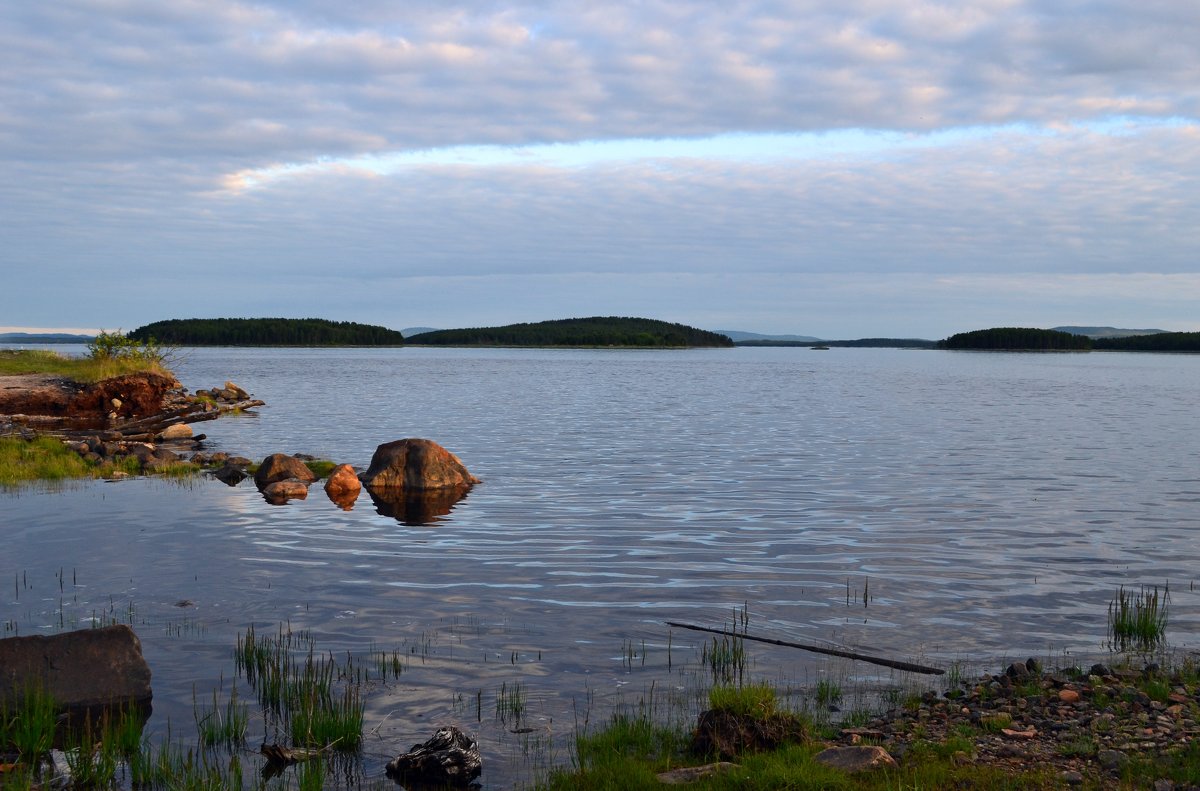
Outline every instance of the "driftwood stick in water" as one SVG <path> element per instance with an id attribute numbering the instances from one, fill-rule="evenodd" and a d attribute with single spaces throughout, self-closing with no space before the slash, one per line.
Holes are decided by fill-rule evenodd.
<path id="1" fill-rule="evenodd" d="M 718 629 L 667 621 L 668 626 L 728 636 L 835 656 L 861 661 L 906 671 L 934 675 L 944 674 L 945 670 L 913 663 L 866 655 L 851 651 L 761 637 L 728 630 Z"/>

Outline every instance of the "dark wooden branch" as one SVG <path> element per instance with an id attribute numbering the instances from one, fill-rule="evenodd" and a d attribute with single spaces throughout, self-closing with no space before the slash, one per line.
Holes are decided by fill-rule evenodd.
<path id="1" fill-rule="evenodd" d="M 936 668 L 913 663 L 866 655 L 851 651 L 755 636 L 738 632 L 667 621 L 668 626 L 716 634 L 809 651 L 822 654 L 847 658 L 911 672 L 933 675 L 941 675 L 946 672 L 942 669 Z"/>

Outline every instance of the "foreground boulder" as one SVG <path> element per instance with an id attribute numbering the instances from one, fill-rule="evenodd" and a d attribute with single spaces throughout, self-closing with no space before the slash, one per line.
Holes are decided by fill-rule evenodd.
<path id="1" fill-rule="evenodd" d="M 276 453 L 265 458 L 256 472 L 254 477 L 257 488 L 261 491 L 265 489 L 269 484 L 290 479 L 311 483 L 316 480 L 316 475 L 298 458 L 281 453 Z"/>
<path id="2" fill-rule="evenodd" d="M 468 487 L 479 482 L 455 455 L 431 440 L 414 438 L 408 438 L 380 445 L 374 453 L 368 469 L 361 478 L 369 489 L 418 490 Z"/>
<path id="3" fill-rule="evenodd" d="M 0 639 L 0 704 L 11 704 L 21 698 L 30 687 L 42 686 L 61 709 L 77 709 L 128 703 L 147 703 L 151 698 L 151 670 L 143 658 L 140 641 L 128 625 L 115 625 L 102 628 L 81 630 L 53 636 L 35 636 Z"/>
<path id="4" fill-rule="evenodd" d="M 481 775 L 482 769 L 482 760 L 476 740 L 454 726 L 440 728 L 428 741 L 413 746 L 409 752 L 398 756 L 386 765 L 386 774 L 402 782 L 435 787 L 465 787 Z"/>

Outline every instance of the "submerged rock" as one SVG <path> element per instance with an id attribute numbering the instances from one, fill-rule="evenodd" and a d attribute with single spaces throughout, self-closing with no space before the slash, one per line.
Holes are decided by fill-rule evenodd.
<path id="1" fill-rule="evenodd" d="M 399 755 L 385 766 L 387 775 L 406 783 L 424 784 L 436 787 L 465 787 L 473 780 L 479 777 L 482 771 L 482 759 L 475 739 L 452 725 L 440 729 L 428 741 L 413 746 L 409 752 Z"/>
<path id="2" fill-rule="evenodd" d="M 292 499 L 306 499 L 308 492 L 308 483 L 297 479 L 287 479 L 269 484 L 261 490 L 264 497 L 270 504 L 281 505 Z"/>
<path id="3" fill-rule="evenodd" d="M 467 487 L 480 482 L 455 455 L 430 439 L 408 438 L 380 445 L 374 453 L 368 469 L 361 478 L 369 489 L 395 489 L 417 490 Z"/>
<path id="4" fill-rule="evenodd" d="M 264 459 L 254 476 L 256 485 L 260 490 L 264 490 L 269 484 L 290 479 L 311 483 L 315 481 L 316 477 L 301 460 L 283 453 L 277 453 L 269 456 Z"/>
<path id="5" fill-rule="evenodd" d="M 212 473 L 215 478 L 231 487 L 236 485 L 249 476 L 241 467 L 227 460 L 223 465 Z"/>
<path id="6" fill-rule="evenodd" d="M 142 654 L 140 640 L 128 625 L 116 625 L 108 627 L 80 630 L 59 635 L 0 638 L 0 704 L 10 705 L 22 697 L 30 687 L 42 686 L 60 708 L 69 709 L 147 702 L 151 699 L 151 671 Z"/>

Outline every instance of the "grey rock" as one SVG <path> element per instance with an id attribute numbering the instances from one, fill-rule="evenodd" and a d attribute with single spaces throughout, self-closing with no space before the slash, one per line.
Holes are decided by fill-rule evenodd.
<path id="1" fill-rule="evenodd" d="M 21 696 L 29 684 L 42 684 L 59 706 L 66 708 L 82 708 L 129 702 L 145 702 L 151 699 L 151 670 L 143 658 L 140 641 L 128 625 L 115 625 L 109 627 L 81 630 L 53 636 L 34 636 L 0 639 L 0 702 L 11 703 Z"/>
<path id="2" fill-rule="evenodd" d="M 1025 679 L 1029 677 L 1030 671 L 1024 662 L 1014 662 L 1009 665 L 1004 674 L 1009 678 L 1016 680 Z"/>
<path id="3" fill-rule="evenodd" d="M 1107 771 L 1114 772 L 1118 771 L 1128 764 L 1129 760 L 1128 756 L 1124 753 L 1118 750 L 1107 749 L 1101 750 L 1097 753 L 1097 759 L 1101 766 Z"/>
<path id="4" fill-rule="evenodd" d="M 814 758 L 819 763 L 851 773 L 870 770 L 881 767 L 897 767 L 896 762 L 884 748 L 872 745 L 861 745 L 845 747 L 831 747 L 817 754 Z"/>
<path id="5" fill-rule="evenodd" d="M 738 768 L 738 764 L 727 762 L 718 762 L 701 766 L 680 768 L 657 774 L 657 779 L 662 783 L 668 785 L 680 785 L 693 783 Z"/>

